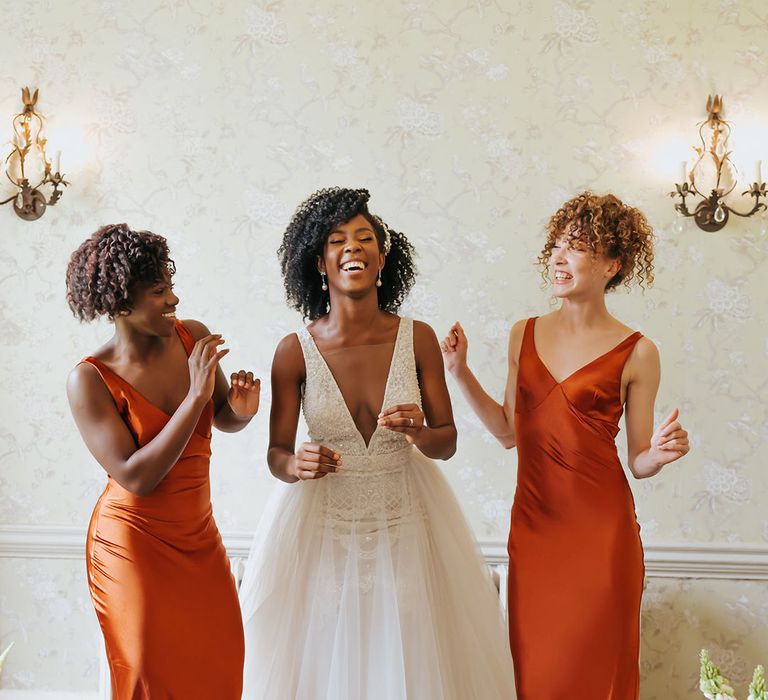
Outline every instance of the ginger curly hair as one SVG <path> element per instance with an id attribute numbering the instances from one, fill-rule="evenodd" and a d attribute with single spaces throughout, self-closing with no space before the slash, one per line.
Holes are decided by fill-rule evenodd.
<path id="1" fill-rule="evenodd" d="M 585 191 L 563 204 L 547 223 L 547 239 L 538 259 L 543 279 L 548 282 L 548 269 L 553 247 L 557 240 L 565 236 L 569 242 L 578 241 L 586 246 L 595 255 L 601 253 L 620 262 L 619 272 L 606 284 L 606 291 L 616 288 L 621 284 L 628 288 L 635 279 L 641 288 L 650 287 L 654 282 L 653 247 L 654 233 L 644 214 L 637 209 L 625 204 L 613 194 L 599 195 Z"/>
<path id="2" fill-rule="evenodd" d="M 155 283 L 175 274 L 175 263 L 170 257 L 166 239 L 148 231 L 133 231 L 125 223 L 101 227 L 75 250 L 70 259 L 66 273 L 66 296 L 67 302 L 74 315 L 82 321 L 90 321 L 105 314 L 111 319 L 132 309 L 132 292 L 138 282 Z"/>

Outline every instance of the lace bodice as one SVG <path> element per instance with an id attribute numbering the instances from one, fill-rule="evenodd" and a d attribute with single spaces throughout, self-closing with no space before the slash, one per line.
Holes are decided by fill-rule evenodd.
<path id="1" fill-rule="evenodd" d="M 367 446 L 354 422 L 335 379 L 308 330 L 302 327 L 298 334 L 305 361 L 306 375 L 302 402 L 304 415 L 312 442 L 324 445 L 339 452 L 345 459 L 349 457 L 368 457 L 396 452 L 409 446 L 403 434 L 377 427 Z M 421 396 L 418 381 L 413 346 L 413 320 L 401 317 L 387 381 L 382 409 L 401 403 L 415 403 L 421 406 Z"/>

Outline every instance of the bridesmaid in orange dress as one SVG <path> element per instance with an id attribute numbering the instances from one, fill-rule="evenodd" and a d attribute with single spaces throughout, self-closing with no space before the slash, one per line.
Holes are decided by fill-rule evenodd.
<path id="1" fill-rule="evenodd" d="M 604 293 L 624 283 L 652 283 L 652 232 L 644 216 L 612 195 L 598 196 L 586 192 L 565 203 L 549 221 L 547 239 L 539 260 L 544 276 L 553 286 L 560 308 L 544 316 L 520 321 L 512 327 L 509 344 L 509 373 L 503 406 L 488 396 L 467 366 L 467 338 L 458 322 L 441 345 L 446 363 L 476 414 L 505 448 L 518 448 L 518 473 L 509 540 L 509 624 L 519 700 L 553 700 L 571 696 L 591 700 L 636 700 L 639 696 L 639 621 L 644 572 L 643 554 L 632 494 L 620 462 L 615 444 L 621 416 L 625 413 L 629 469 L 636 478 L 648 478 L 689 451 L 688 439 L 675 410 L 653 431 L 654 405 L 660 379 L 659 353 L 653 343 L 609 314 Z"/>
<path id="2" fill-rule="evenodd" d="M 176 321 L 175 310 L 179 301 L 170 282 L 175 269 L 164 238 L 148 232 L 135 232 L 124 224 L 102 227 L 73 253 L 67 271 L 67 301 L 80 321 L 106 315 L 115 323 L 114 337 L 73 369 L 66 388 L 72 412 L 87 447 L 108 474 L 107 486 L 95 506 L 87 534 L 86 559 L 90 592 L 104 636 L 112 679 L 112 693 L 115 700 L 208 698 L 240 700 L 245 646 L 239 604 L 227 556 L 211 511 L 209 476 L 211 425 L 230 432 L 244 428 L 259 408 L 259 381 L 249 372 L 232 373 L 229 386 L 218 363 L 228 351 L 220 348 L 224 340 L 197 321 Z"/>

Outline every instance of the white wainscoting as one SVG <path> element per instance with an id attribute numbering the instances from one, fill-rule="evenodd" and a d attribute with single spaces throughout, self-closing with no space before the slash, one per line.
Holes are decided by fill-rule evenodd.
<path id="1" fill-rule="evenodd" d="M 737 580 L 768 580 L 768 547 L 757 545 L 729 544 L 665 544 L 645 546 L 646 574 L 650 577 L 730 579 Z M 68 526 L 0 525 L 0 558 L 51 559 L 80 559 L 84 558 L 85 528 Z M 0 700 L 109 700 L 110 696 L 106 659 L 102 657 L 100 667 L 99 691 L 95 692 L 72 693 L 51 691 L 21 690 L 0 690 Z M 497 540 L 479 540 L 479 545 L 500 590 L 502 602 L 506 600 L 506 567 L 507 561 L 506 542 Z M 232 563 L 233 572 L 238 580 L 249 551 L 252 534 L 244 532 L 224 532 L 222 536 Z"/>
<path id="2" fill-rule="evenodd" d="M 81 692 L 50 691 L 28 690 L 0 690 L 0 700 L 101 700 L 105 697 L 96 692 L 89 692 L 85 691 Z"/>
<path id="3" fill-rule="evenodd" d="M 645 545 L 646 574 L 650 577 L 729 579 L 742 580 L 768 580 L 768 546 L 729 543 L 707 544 L 666 543 Z M 0 525 L 0 557 L 43 559 L 82 559 L 84 555 L 85 529 L 70 526 Z M 235 561 L 247 558 L 251 540 L 251 533 L 241 532 L 223 532 L 222 536 L 230 557 Z M 489 564 L 507 564 L 506 542 L 498 540 L 478 540 L 482 551 Z"/>

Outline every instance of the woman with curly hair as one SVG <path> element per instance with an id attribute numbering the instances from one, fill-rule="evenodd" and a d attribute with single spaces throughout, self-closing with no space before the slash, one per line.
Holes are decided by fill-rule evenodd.
<path id="1" fill-rule="evenodd" d="M 368 211 L 368 190 L 332 188 L 316 192 L 298 208 L 286 231 L 279 254 L 289 304 L 312 323 L 283 339 L 276 350 L 272 370 L 272 401 L 268 463 L 274 475 L 284 482 L 259 523 L 240 592 L 246 639 L 244 698 L 251 700 L 482 700 L 514 697 L 513 674 L 496 592 L 451 489 L 432 459 L 448 459 L 455 453 L 456 433 L 438 342 L 430 326 L 396 314 L 416 279 L 412 248 L 407 239 Z M 297 421 L 302 407 L 310 438 L 296 448 Z"/>
<path id="2" fill-rule="evenodd" d="M 209 475 L 211 425 L 229 433 L 243 429 L 259 407 L 259 383 L 249 371 L 233 372 L 228 383 L 218 363 L 227 352 L 220 334 L 211 334 L 201 322 L 176 320 L 177 298 L 171 282 L 175 269 L 164 238 L 120 224 L 100 228 L 73 253 L 66 272 L 67 300 L 75 316 L 87 322 L 105 314 L 115 325 L 114 336 L 72 370 L 66 387 L 73 416 L 88 449 L 108 474 L 107 484 L 93 511 L 86 542 L 87 568 L 90 592 L 104 636 L 114 699 L 163 698 L 210 698 L 240 700 L 242 687 L 243 631 L 234 580 L 211 509 Z"/>
<path id="3" fill-rule="evenodd" d="M 518 449 L 518 473 L 509 540 L 509 587 L 510 638 L 520 700 L 549 700 L 574 696 L 599 700 L 636 700 L 639 690 L 639 617 L 644 574 L 643 554 L 632 494 L 618 457 L 615 441 L 619 420 L 625 411 L 629 468 L 636 478 L 648 478 L 689 451 L 687 435 L 674 411 L 653 431 L 654 405 L 660 378 L 659 354 L 653 343 L 612 316 L 606 308 L 604 293 L 621 285 L 653 283 L 652 231 L 643 214 L 612 195 L 599 196 L 586 192 L 565 203 L 549 221 L 547 238 L 539 260 L 545 281 L 551 282 L 561 306 L 550 314 L 514 323 L 509 337 L 508 378 L 502 406 L 483 390 L 467 365 L 467 339 L 460 324 L 455 324 L 441 345 L 446 365 L 479 418 L 504 447 Z"/>

